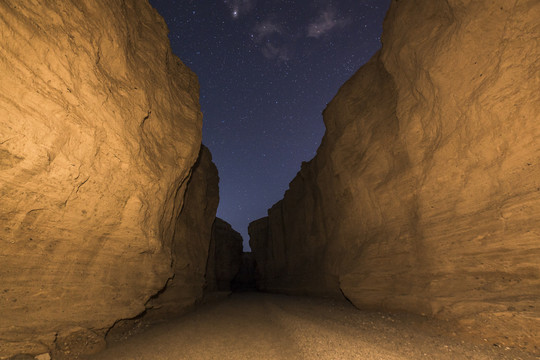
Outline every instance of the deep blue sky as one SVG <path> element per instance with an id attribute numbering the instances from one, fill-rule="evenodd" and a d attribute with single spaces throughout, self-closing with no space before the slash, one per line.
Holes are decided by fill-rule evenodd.
<path id="1" fill-rule="evenodd" d="M 203 114 L 203 142 L 211 151 L 220 176 L 220 201 L 218 216 L 231 224 L 244 238 L 244 248 L 248 246 L 247 226 L 250 222 L 266 215 L 269 208 L 282 197 L 290 182 L 299 170 L 302 161 L 310 160 L 315 154 L 324 133 L 324 126 L 321 113 L 343 83 L 380 48 L 382 25 L 390 0 L 186 0 L 149 0 L 169 25 L 171 45 L 174 53 L 198 75 L 200 83 L 200 101 Z"/>

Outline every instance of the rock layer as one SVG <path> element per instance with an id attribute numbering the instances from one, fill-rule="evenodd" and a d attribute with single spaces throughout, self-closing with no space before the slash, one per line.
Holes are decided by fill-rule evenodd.
<path id="1" fill-rule="evenodd" d="M 242 236 L 238 232 L 234 230 L 230 224 L 219 218 L 215 218 L 212 228 L 212 234 L 210 246 L 208 253 L 208 261 L 206 271 L 206 291 L 230 291 L 232 281 L 238 273 L 242 262 L 243 244 Z"/>
<path id="2" fill-rule="evenodd" d="M 0 111 L 0 287 L 0 357 L 18 353 L 43 353 L 66 338 L 98 339 L 118 319 L 133 317 L 145 310 L 148 300 L 163 288 L 176 271 L 175 283 L 181 282 L 183 276 L 189 277 L 189 296 L 196 296 L 196 282 L 201 281 L 200 268 L 204 269 L 206 257 L 201 255 L 200 243 L 189 245 L 179 234 L 185 233 L 186 222 L 178 218 L 184 206 L 185 192 L 201 143 L 202 117 L 199 106 L 197 77 L 171 52 L 165 22 L 146 1 L 52 1 L 33 3 L 7 0 L 0 2 Z M 190 257 L 192 271 L 178 272 L 178 264 L 187 262 L 185 256 Z M 203 213 L 205 203 L 188 210 Z"/>
<path id="3" fill-rule="evenodd" d="M 304 165 L 282 200 L 269 210 L 269 216 L 250 224 L 250 241 L 259 269 L 259 284 L 263 289 L 289 292 L 334 293 L 338 287 L 357 307 L 407 311 L 457 320 L 463 328 L 478 332 L 491 341 L 504 344 L 518 344 L 539 352 L 540 323 L 540 49 L 538 45 L 540 9 L 539 1 L 450 1 L 413 0 L 393 1 L 384 24 L 382 49 L 343 86 L 324 112 L 326 132 L 315 159 Z"/>

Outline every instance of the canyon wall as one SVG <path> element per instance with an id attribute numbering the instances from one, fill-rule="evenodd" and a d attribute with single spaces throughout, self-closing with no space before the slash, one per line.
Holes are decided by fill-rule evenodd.
<path id="1" fill-rule="evenodd" d="M 238 273 L 242 262 L 243 246 L 243 240 L 241 235 L 236 231 L 225 221 L 216 217 L 212 227 L 212 233 L 210 247 L 208 254 L 208 259 L 206 271 L 206 291 L 230 291 L 232 281 Z"/>
<path id="2" fill-rule="evenodd" d="M 489 341 L 523 346 L 538 352 L 540 345 L 540 47 L 540 3 L 534 0 L 509 2 L 504 0 L 456 1 L 409 0 L 392 2 L 384 24 L 382 49 L 343 86 L 324 112 L 326 133 L 314 159 L 304 164 L 283 199 L 269 210 L 267 217 L 250 224 L 250 242 L 257 262 L 259 286 L 262 290 L 332 295 L 340 290 L 356 307 L 411 312 L 455 320 L 462 329 L 478 333 Z"/>
<path id="3" fill-rule="evenodd" d="M 212 160 L 210 152 L 206 147 L 202 146 L 199 158 L 193 168 L 187 187 L 184 199 L 183 207 L 177 220 L 173 241 L 172 252 L 172 267 L 175 275 L 168 281 L 167 285 L 160 293 L 147 303 L 147 316 L 162 318 L 168 318 L 182 313 L 193 306 L 198 300 L 202 299 L 205 282 L 206 270 L 209 254 L 210 245 L 214 240 L 214 222 L 219 200 L 218 171 Z"/>
<path id="4" fill-rule="evenodd" d="M 33 3 L 7 0 L 0 3 L 0 175 L 0 358 L 18 353 L 41 353 L 76 339 L 92 351 L 102 346 L 104 333 L 119 319 L 131 318 L 145 311 L 161 290 L 166 295 L 168 282 L 189 304 L 202 293 L 208 240 L 202 234 L 209 231 L 217 201 L 217 177 L 206 150 L 202 150 L 201 165 L 209 174 L 196 174 L 202 169 L 193 169 L 201 144 L 202 115 L 199 106 L 197 77 L 171 52 L 165 22 L 146 1 L 52 1 Z M 206 176 L 215 177 L 192 195 L 186 193 L 186 188 Z M 206 190 L 207 202 L 199 200 Z M 208 228 L 187 229 L 194 225 Z"/>

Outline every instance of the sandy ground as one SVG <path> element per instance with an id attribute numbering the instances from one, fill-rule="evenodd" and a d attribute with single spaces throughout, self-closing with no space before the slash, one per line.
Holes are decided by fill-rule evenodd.
<path id="1" fill-rule="evenodd" d="M 387 360 L 402 359 L 490 359 L 540 359 L 517 349 L 505 348 L 492 344 L 482 343 L 482 339 L 464 340 L 452 333 L 448 323 L 429 320 L 418 316 L 360 311 L 345 301 L 256 293 L 239 293 L 222 300 L 204 305 L 193 312 L 165 323 L 154 325 L 125 340 L 111 344 L 105 351 L 87 359 L 114 360 L 128 360 L 231 359 L 381 359 Z"/>

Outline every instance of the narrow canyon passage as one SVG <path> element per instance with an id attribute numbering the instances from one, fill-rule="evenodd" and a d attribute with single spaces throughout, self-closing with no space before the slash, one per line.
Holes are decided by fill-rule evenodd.
<path id="1" fill-rule="evenodd" d="M 163 4 L 171 27 L 148 0 L 112 1 L 47 0 L 43 1 L 0 0 L 0 289 L 0 360 L 176 359 L 540 359 L 540 7 L 540 0 L 449 0 L 194 1 L 150 1 Z M 372 48 L 365 47 L 366 24 L 384 20 L 382 4 L 389 5 L 380 34 L 371 33 Z M 324 127 L 322 138 L 302 123 Z M 225 294 L 246 288 L 262 292 Z M 242 2 L 254 6 L 235 9 Z"/>
<path id="2" fill-rule="evenodd" d="M 144 359 L 164 360 L 199 359 L 384 359 L 535 359 L 530 355 L 490 344 L 475 344 L 452 335 L 446 322 L 435 322 L 418 316 L 362 312 L 343 300 L 324 299 L 259 293 L 237 293 L 225 299 L 203 305 L 195 311 L 172 321 L 153 326 L 125 340 L 110 345 L 108 349 L 87 359 L 97 360 Z"/>

